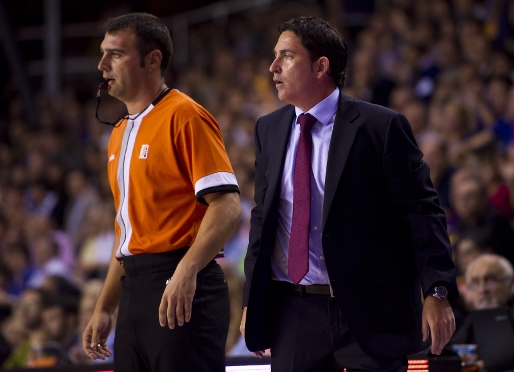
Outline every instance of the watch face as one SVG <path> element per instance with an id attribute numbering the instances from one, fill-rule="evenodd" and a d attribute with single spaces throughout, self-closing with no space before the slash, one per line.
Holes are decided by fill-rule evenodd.
<path id="1" fill-rule="evenodd" d="M 438 298 L 442 300 L 447 298 L 448 294 L 448 290 L 443 286 L 439 286 L 435 288 L 436 296 Z"/>

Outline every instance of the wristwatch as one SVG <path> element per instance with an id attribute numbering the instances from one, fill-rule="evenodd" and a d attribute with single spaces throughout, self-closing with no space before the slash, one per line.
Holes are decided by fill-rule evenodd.
<path id="1" fill-rule="evenodd" d="M 436 298 L 441 301 L 447 299 L 448 295 L 448 291 L 446 287 L 442 286 L 435 286 L 435 287 L 428 291 L 427 296 L 432 296 Z"/>

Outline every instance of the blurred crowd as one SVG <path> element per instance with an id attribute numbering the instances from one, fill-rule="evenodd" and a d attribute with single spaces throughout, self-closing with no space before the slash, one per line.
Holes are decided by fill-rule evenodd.
<path id="1" fill-rule="evenodd" d="M 244 217 L 225 249 L 226 257 L 220 261 L 226 273 L 232 298 L 232 321 L 227 347 L 228 355 L 248 354 L 239 334 L 243 277 L 242 264 L 248 240 L 250 212 L 253 205 L 253 128 L 257 118 L 280 107 L 269 70 L 280 22 L 302 15 L 318 15 L 335 23 L 348 40 L 349 50 L 348 78 L 344 92 L 353 97 L 389 107 L 404 114 L 410 122 L 417 142 L 431 171 L 431 177 L 447 216 L 449 234 L 458 271 L 461 297 L 455 306 L 458 326 L 464 323 L 468 312 L 481 307 L 476 297 L 486 287 L 466 279 L 466 271 L 476 258 L 487 253 L 504 257 L 508 265 L 514 262 L 514 1 L 446 0 L 377 0 L 366 26 L 350 29 L 316 2 L 296 3 L 293 7 L 279 3 L 267 11 L 231 16 L 223 22 L 207 22 L 189 29 L 189 63 L 186 69 L 171 71 L 169 84 L 189 95 L 207 108 L 218 121 L 240 186 Z M 4 368 L 62 365 L 88 362 L 80 347 L 80 335 L 92 312 L 108 267 L 114 238 L 113 223 L 115 213 L 106 173 L 106 147 L 111 128 L 95 121 L 95 89 L 78 82 L 70 82 L 57 100 L 38 92 L 33 109 L 24 107 L 17 96 L 10 97 L 9 111 L 0 126 L 0 363 Z M 122 105 L 105 97 L 100 108 L 100 116 L 113 120 L 124 114 Z M 27 124 L 25 110 L 36 110 L 39 122 L 36 127 Z M 489 288 L 497 289 L 504 281 L 489 278 Z M 512 271 L 510 267 L 510 294 L 502 304 L 512 301 Z"/>

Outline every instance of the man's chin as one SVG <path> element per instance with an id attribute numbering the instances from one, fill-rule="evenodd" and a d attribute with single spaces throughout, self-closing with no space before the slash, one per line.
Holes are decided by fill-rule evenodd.
<path id="1" fill-rule="evenodd" d="M 476 310 L 483 310 L 496 308 L 500 305 L 498 305 L 498 301 L 495 299 L 486 299 L 488 300 L 483 300 L 478 302 L 475 307 Z"/>
<path id="2" fill-rule="evenodd" d="M 296 104 L 292 103 L 296 101 L 292 100 L 290 95 L 288 95 L 284 92 L 282 92 L 278 91 L 278 95 L 277 96 L 280 101 L 286 104 L 290 104 L 294 105 Z"/>
<path id="3" fill-rule="evenodd" d="M 108 93 L 111 97 L 119 99 L 119 90 L 110 86 L 109 85 L 108 92 Z"/>

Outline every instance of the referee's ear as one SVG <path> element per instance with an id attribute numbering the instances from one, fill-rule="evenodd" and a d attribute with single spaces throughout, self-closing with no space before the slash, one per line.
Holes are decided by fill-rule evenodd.
<path id="1" fill-rule="evenodd" d="M 145 67 L 149 70 L 147 71 L 151 72 L 158 70 L 160 74 L 160 69 L 162 61 L 162 54 L 160 50 L 156 49 L 148 53 L 145 58 Z"/>

